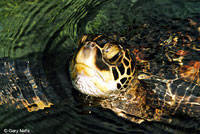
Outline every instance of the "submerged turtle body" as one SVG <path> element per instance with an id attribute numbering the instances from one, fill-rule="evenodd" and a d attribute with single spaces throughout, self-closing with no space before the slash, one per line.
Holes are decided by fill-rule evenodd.
<path id="1" fill-rule="evenodd" d="M 120 44 L 116 40 L 105 35 L 85 35 L 81 38 L 78 51 L 74 58 L 70 67 L 70 71 L 73 84 L 82 93 L 97 97 L 101 97 L 103 99 L 99 102 L 102 107 L 113 110 L 117 114 L 134 122 L 140 123 L 146 120 L 151 121 L 160 121 L 164 120 L 170 122 L 170 118 L 165 117 L 176 114 L 180 114 L 198 118 L 200 117 L 200 49 L 199 42 L 200 28 L 196 23 L 191 20 L 189 20 L 190 27 L 197 28 L 192 30 L 192 35 L 178 31 L 172 32 L 173 29 L 169 29 L 167 38 L 165 39 L 160 38 L 157 43 L 146 45 L 140 44 L 142 45 L 134 44 L 140 40 L 144 41 L 136 35 L 131 38 L 127 44 Z"/>
<path id="2" fill-rule="evenodd" d="M 2 105 L 16 107 L 17 109 L 22 108 L 27 108 L 28 112 L 37 111 L 43 109 L 47 107 L 51 107 L 57 96 L 50 84 L 47 82 L 46 77 L 41 67 L 35 66 L 34 65 L 30 66 L 29 62 L 24 60 L 15 60 L 7 58 L 1 58 L 0 61 L 0 80 L 1 78 L 0 85 L 0 104 Z"/>

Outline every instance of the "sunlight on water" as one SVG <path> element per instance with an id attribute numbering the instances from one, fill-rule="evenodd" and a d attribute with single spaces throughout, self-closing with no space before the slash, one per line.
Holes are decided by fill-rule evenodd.
<path id="1" fill-rule="evenodd" d="M 140 125 L 121 118 L 116 115 L 110 110 L 106 110 L 100 107 L 85 106 L 80 98 L 80 93 L 73 88 L 69 76 L 68 69 L 69 63 L 77 47 L 77 43 L 79 39 L 83 34 L 94 33 L 116 33 L 122 36 L 131 37 L 140 30 L 139 26 L 143 26 L 143 24 L 152 24 L 153 26 L 167 22 L 172 18 L 183 19 L 188 17 L 199 16 L 200 10 L 200 2 L 189 0 L 127 0 L 126 2 L 119 0 L 59 0 L 29 1 L 15 0 L 17 1 L 4 0 L 0 5 L 0 58 L 9 57 L 17 60 L 22 59 L 30 62 L 30 65 L 33 69 L 36 65 L 40 65 L 41 69 L 45 71 L 47 81 L 51 84 L 55 99 L 53 100 L 55 104 L 50 108 L 36 112 L 29 113 L 26 109 L 17 109 L 4 105 L 0 107 L 0 133 L 6 133 L 6 131 L 18 130 L 22 129 L 31 133 L 52 134 L 58 133 L 63 134 L 69 133 L 100 134 L 127 134 L 131 133 L 138 134 L 147 134 L 151 133 L 160 134 L 168 133 L 183 134 L 191 133 L 195 134 L 200 133 L 200 124 L 199 120 L 193 119 L 185 120 L 188 118 L 175 117 L 171 124 L 155 122 L 146 122 Z"/>

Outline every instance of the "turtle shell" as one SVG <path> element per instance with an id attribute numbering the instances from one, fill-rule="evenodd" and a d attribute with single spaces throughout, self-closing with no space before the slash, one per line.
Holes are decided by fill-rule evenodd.
<path id="1" fill-rule="evenodd" d="M 111 109 L 119 115 L 132 121 L 140 123 L 145 120 L 158 120 L 156 121 L 166 120 L 165 116 L 177 114 L 186 114 L 192 117 L 200 117 L 200 18 L 195 16 L 196 17 L 185 19 L 180 19 L 166 20 L 161 23 L 147 23 L 137 28 L 134 36 L 126 35 L 127 41 L 125 47 L 129 49 L 133 54 L 135 58 L 138 81 L 138 86 L 134 87 L 130 86 L 128 91 L 115 98 L 102 101 L 101 105 L 105 108 Z M 171 121 L 169 118 L 167 121 Z"/>
<path id="2" fill-rule="evenodd" d="M 200 31 L 200 27 L 199 22 L 197 22 L 198 19 L 194 18 L 194 20 L 190 19 L 179 21 L 181 20 L 173 20 L 177 23 L 181 23 L 181 26 L 178 27 L 177 25 L 165 28 L 166 32 L 171 32 L 168 36 L 167 40 L 160 39 L 156 45 L 151 45 L 151 47 L 142 48 L 142 44 L 140 50 L 134 49 L 133 51 L 136 55 L 136 59 L 141 66 L 139 73 L 138 78 L 147 85 L 149 89 L 153 90 L 157 95 L 160 101 L 162 101 L 162 109 L 169 110 L 170 108 L 170 113 L 176 113 L 176 111 L 182 111 L 192 116 L 200 116 L 200 72 L 200 37 L 199 39 Z"/>

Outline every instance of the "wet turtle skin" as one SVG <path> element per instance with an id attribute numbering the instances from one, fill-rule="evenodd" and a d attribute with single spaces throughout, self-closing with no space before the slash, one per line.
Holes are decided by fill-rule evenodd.
<path id="1" fill-rule="evenodd" d="M 104 49 L 110 44 L 121 45 L 123 50 L 127 49 L 130 53 L 134 68 L 131 74 L 132 76 L 131 82 L 128 82 L 128 86 L 120 86 L 120 91 L 114 95 L 101 97 L 102 98 L 99 104 L 104 108 L 110 109 L 120 116 L 137 123 L 140 123 L 144 121 L 161 121 L 172 122 L 170 116 L 177 115 L 185 115 L 196 118 L 200 118 L 200 39 L 200 27 L 199 16 L 191 18 L 185 19 L 184 20 L 180 19 L 169 20 L 170 24 L 155 25 L 150 23 L 140 26 L 138 31 L 133 35 L 127 35 L 122 45 L 114 36 L 100 35 L 85 35 L 81 38 L 79 52 L 81 47 L 87 42 L 91 42 Z M 122 72 L 119 68 L 120 63 L 116 64 L 119 71 L 117 73 L 119 80 L 123 78 Z M 118 61 L 122 61 L 125 71 L 129 66 L 124 65 L 124 60 L 123 58 Z M 102 61 L 108 63 L 103 57 Z M 75 78 L 76 76 L 72 73 Z M 115 76 L 114 71 L 113 74 Z"/>

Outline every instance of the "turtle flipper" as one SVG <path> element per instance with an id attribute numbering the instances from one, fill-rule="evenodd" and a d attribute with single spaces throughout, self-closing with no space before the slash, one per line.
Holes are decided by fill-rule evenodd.
<path id="1" fill-rule="evenodd" d="M 7 58 L 4 58 L 0 60 L 0 104 L 5 104 L 9 106 L 13 106 L 17 108 L 17 109 L 22 108 L 27 108 L 28 112 L 37 111 L 46 107 L 50 107 L 52 104 L 47 98 L 42 91 L 43 90 L 47 90 L 47 88 L 49 88 L 47 84 L 48 84 L 45 78 L 44 73 L 35 71 L 33 75 L 29 66 L 29 62 L 20 60 L 15 61 Z"/>

